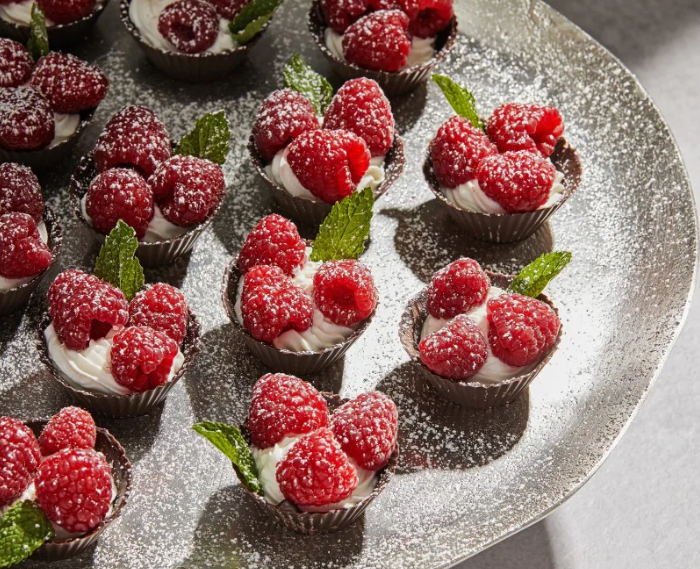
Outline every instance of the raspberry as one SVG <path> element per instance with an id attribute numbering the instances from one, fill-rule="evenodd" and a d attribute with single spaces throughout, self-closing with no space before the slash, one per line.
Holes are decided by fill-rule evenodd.
<path id="1" fill-rule="evenodd" d="M 314 130 L 303 133 L 288 147 L 287 160 L 293 172 L 304 187 L 317 197 L 327 203 L 334 203 L 353 193 L 370 165 L 370 154 L 365 141 L 351 132 L 340 130 Z"/>
<path id="2" fill-rule="evenodd" d="M 305 331 L 313 324 L 313 306 L 310 298 L 286 276 L 279 267 L 259 265 L 250 269 L 245 275 L 241 301 L 241 309 L 244 326 L 256 340 L 269 343 L 287 330 Z"/>
<path id="3" fill-rule="evenodd" d="M 43 430 L 39 439 L 42 455 L 47 456 L 67 448 L 79 448 L 90 449 L 94 448 L 96 440 L 96 425 L 90 413 L 78 407 L 66 407 L 57 414 L 53 416 Z"/>
<path id="4" fill-rule="evenodd" d="M 489 197 L 500 204 L 509 213 L 516 213 L 534 211 L 544 204 L 547 200 L 555 178 L 556 169 L 552 163 L 538 154 L 527 151 L 519 151 L 489 156 L 482 160 L 477 169 L 477 180 L 482 191 Z"/>
<path id="5" fill-rule="evenodd" d="M 180 345 L 186 334 L 189 312 L 188 306 L 184 296 L 179 290 L 169 284 L 157 283 L 146 287 L 135 295 L 129 306 L 129 326 L 146 326 L 166 335 Z"/>
<path id="6" fill-rule="evenodd" d="M 454 188 L 475 178 L 478 165 L 486 156 L 497 154 L 497 149 L 480 129 L 475 128 L 468 120 L 458 116 L 454 116 L 441 126 L 431 145 L 431 159 L 436 179 L 442 187 Z"/>
<path id="7" fill-rule="evenodd" d="M 249 0 L 206 0 L 213 5 L 220 16 L 225 19 L 229 20 L 233 20 L 248 3 Z"/>
<path id="8" fill-rule="evenodd" d="M 489 344 L 494 355 L 507 364 L 516 367 L 526 366 L 536 362 L 553 346 L 559 330 L 560 322 L 558 316 L 549 305 L 539 300 L 517 294 L 500 295 L 488 301 L 487 310 Z"/>
<path id="9" fill-rule="evenodd" d="M 406 65 L 408 55 L 412 44 L 410 34 L 408 30 L 409 19 L 406 14 L 398 10 L 379 10 L 363 17 L 349 27 L 343 36 L 342 45 L 344 54 L 347 61 L 365 69 L 393 72 L 398 71 Z"/>
<path id="10" fill-rule="evenodd" d="M 0 38 L 0 87 L 18 87 L 26 83 L 29 79 L 33 65 L 33 61 L 26 48 L 21 44 L 15 41 L 4 38 Z"/>
<path id="11" fill-rule="evenodd" d="M 410 23 L 409 30 L 415 36 L 422 38 L 434 37 L 448 26 L 453 14 L 453 0 L 397 0 L 400 6 L 410 17 Z"/>
<path id="12" fill-rule="evenodd" d="M 54 114 L 50 104 L 40 93 L 28 87 L 20 87 L 18 88 L 0 88 L 0 147 L 10 150 L 31 150 L 41 148 L 49 144 L 53 140 L 55 132 Z"/>
<path id="13" fill-rule="evenodd" d="M 30 215 L 23 213 L 9 213 L 0 216 L 0 275 L 7 278 L 23 278 L 39 274 L 50 267 L 53 259 L 51 251 L 47 245 L 42 241 L 35 221 Z"/>
<path id="14" fill-rule="evenodd" d="M 67 24 L 78 20 L 90 14 L 94 9 L 96 2 L 95 0 L 37 0 L 39 6 L 44 13 L 47 19 L 57 24 Z"/>
<path id="15" fill-rule="evenodd" d="M 114 328 L 118 329 L 126 325 L 128 318 L 128 304 L 122 292 L 111 284 L 105 282 L 94 276 L 72 269 L 63 272 L 56 277 L 48 291 L 49 313 L 53 321 L 54 328 L 60 340 L 71 350 L 81 351 L 88 347 L 90 339 L 99 340 Z"/>
<path id="16" fill-rule="evenodd" d="M 368 5 L 368 0 L 321 0 L 321 9 L 328 24 L 337 32 L 341 34 L 345 32 L 347 28 L 361 17 L 367 13 Z"/>
<path id="17" fill-rule="evenodd" d="M 253 129 L 256 145 L 261 155 L 266 162 L 271 162 L 276 153 L 283 149 L 294 139 L 304 132 L 320 128 L 313 106 L 306 97 L 290 89 L 275 91 L 265 99 L 260 108 Z"/>
<path id="18" fill-rule="evenodd" d="M 295 268 L 299 267 L 304 263 L 306 246 L 299 234 L 296 226 L 292 222 L 277 214 L 272 214 L 263 218 L 247 236 L 240 253 L 238 263 L 241 273 L 245 273 L 252 267 L 256 265 L 272 265 L 280 267 L 287 275 L 292 275 Z"/>
<path id="19" fill-rule="evenodd" d="M 339 407 L 333 414 L 331 418 L 331 429 L 346 454 L 356 462 L 361 468 L 376 471 L 384 467 L 387 463 L 396 445 L 398 425 L 398 412 L 394 402 L 386 395 L 376 391 L 363 394 Z"/>
<path id="20" fill-rule="evenodd" d="M 38 467 L 41 459 L 41 453 L 39 444 L 32 430 L 20 421 L 10 417 L 5 416 L 0 418 L 0 457 L 6 456 L 7 457 L 14 453 L 13 457 L 15 461 L 23 466 L 29 474 L 33 474 Z"/>
<path id="21" fill-rule="evenodd" d="M 154 197 L 167 220 L 176 225 L 187 227 L 203 222 L 213 213 L 223 196 L 225 189 L 223 170 L 217 165 L 207 160 L 185 155 L 176 155 L 161 163 L 149 181 Z"/>
<path id="22" fill-rule="evenodd" d="M 467 315 L 461 314 L 444 327 L 422 339 L 419 345 L 419 349 L 421 360 L 427 367 L 440 376 L 459 381 L 464 381 L 476 374 L 484 365 L 488 356 L 488 349 L 485 337 L 480 329 Z"/>
<path id="23" fill-rule="evenodd" d="M 215 8 L 209 3 L 199 0 L 179 0 L 164 7 L 158 19 L 158 31 L 178 50 L 185 53 L 196 53 L 203 52 L 214 44 L 219 32 L 219 16 Z"/>
<path id="24" fill-rule="evenodd" d="M 178 344 L 166 335 L 151 328 L 143 326 L 133 326 L 125 329 L 114 337 L 113 343 L 110 354 L 111 360 L 111 371 L 116 382 L 132 391 L 140 393 L 157 387 L 166 383 L 169 379 L 174 359 L 178 353 Z"/>
<path id="25" fill-rule="evenodd" d="M 70 533 L 86 533 L 98 526 L 106 517 L 112 501 L 112 482 L 111 471 L 104 456 L 91 449 L 64 449 L 44 460 L 38 470 L 35 481 L 37 501 L 49 520 Z"/>
<path id="26" fill-rule="evenodd" d="M 20 460 L 16 451 L 10 451 L 6 454 L 0 453 L 0 508 L 11 504 L 18 499 L 31 483 L 32 477 Z"/>
<path id="27" fill-rule="evenodd" d="M 97 107 L 106 95 L 109 83 L 105 74 L 98 68 L 72 55 L 56 52 L 52 52 L 38 60 L 29 84 L 47 98 L 55 112 L 70 114 Z"/>
<path id="28" fill-rule="evenodd" d="M 99 232 L 106 235 L 115 227 L 118 221 L 122 220 L 134 229 L 138 238 L 143 238 L 146 233 L 149 223 L 154 214 L 153 197 L 151 189 L 142 176 L 133 170 L 122 168 L 113 168 L 100 173 L 92 182 L 87 195 L 86 206 L 87 213 L 91 219 L 93 227 Z"/>
<path id="29" fill-rule="evenodd" d="M 259 449 L 271 447 L 289 436 L 309 433 L 329 425 L 329 414 L 326 401 L 319 391 L 310 384 L 296 377 L 280 373 L 263 375 L 256 383 L 252 392 L 252 398 L 248 414 L 248 427 L 252 442 Z"/>
<path id="30" fill-rule="evenodd" d="M 97 140 L 94 152 L 95 163 L 98 173 L 117 166 L 135 166 L 147 178 L 153 173 L 158 165 L 171 156 L 172 148 L 170 139 L 166 129 L 151 110 L 140 106 L 127 106 L 112 117 L 108 122 Z"/>
<path id="31" fill-rule="evenodd" d="M 392 146 L 395 133 L 395 126 L 390 104 L 379 85 L 373 80 L 365 78 L 356 78 L 348 81 L 338 90 L 325 114 L 324 123 L 324 128 L 332 130 L 338 129 L 350 131 L 363 139 L 367 144 L 372 156 L 384 156 Z"/>
<path id="32" fill-rule="evenodd" d="M 357 260 L 347 259 L 343 260 L 325 262 L 314 275 L 314 302 L 322 313 L 334 323 L 343 326 L 351 326 L 367 318 L 375 309 L 377 302 L 377 294 L 371 274 L 368 268 Z"/>
<path id="33" fill-rule="evenodd" d="M 487 124 L 487 134 L 501 152 L 524 150 L 534 151 L 538 150 L 546 158 L 552 154 L 558 139 L 562 136 L 564 129 L 562 118 L 558 110 L 552 107 L 533 104 L 507 103 L 495 109 Z"/>
<path id="34" fill-rule="evenodd" d="M 37 223 L 41 223 L 43 219 L 44 207 L 41 187 L 37 178 L 29 167 L 13 163 L 2 163 L 0 167 L 0 215 L 14 212 L 25 213 L 32 216 Z"/>
<path id="35" fill-rule="evenodd" d="M 463 258 L 455 261 L 436 272 L 433 276 L 427 291 L 427 309 L 432 316 L 439 319 L 449 319 L 484 303 L 487 297 L 491 284 L 490 279 L 477 262 L 468 258 Z"/>

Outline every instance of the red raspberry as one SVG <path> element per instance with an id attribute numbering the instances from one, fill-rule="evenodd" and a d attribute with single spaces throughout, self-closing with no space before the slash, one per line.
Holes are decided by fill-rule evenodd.
<path id="1" fill-rule="evenodd" d="M 163 8 L 158 19 L 158 31 L 178 50 L 185 53 L 196 53 L 203 52 L 214 44 L 219 32 L 219 16 L 212 5 L 200 0 L 179 0 Z"/>
<path id="2" fill-rule="evenodd" d="M 29 79 L 33 65 L 33 61 L 26 48 L 21 44 L 15 41 L 4 38 L 0 38 L 0 87 L 18 87 L 26 83 Z"/>
<path id="3" fill-rule="evenodd" d="M 256 340 L 269 343 L 287 330 L 305 331 L 313 324 L 313 305 L 311 300 L 279 267 L 259 265 L 250 269 L 245 275 L 241 301 L 241 309 L 244 326 Z"/>
<path id="4" fill-rule="evenodd" d="M 43 219 L 44 207 L 41 187 L 37 178 L 29 167 L 10 162 L 0 164 L 0 216 L 6 213 L 18 212 L 31 215 L 37 223 L 41 223 Z"/>
<path id="5" fill-rule="evenodd" d="M 373 80 L 365 78 L 356 78 L 348 81 L 338 90 L 325 114 L 324 123 L 324 128 L 332 130 L 340 129 L 350 131 L 362 138 L 367 144 L 372 156 L 384 156 L 392 146 L 395 133 L 395 126 L 390 103 L 384 94 L 380 86 Z"/>
<path id="6" fill-rule="evenodd" d="M 49 144 L 53 140 L 55 132 L 54 114 L 50 104 L 40 93 L 28 87 L 20 87 L 18 88 L 0 88 L 0 147 L 11 150 L 31 150 L 41 148 Z"/>
<path id="7" fill-rule="evenodd" d="M 122 292 L 112 285 L 103 281 L 96 277 L 77 270 L 67 270 L 58 275 L 48 291 L 49 312 L 56 332 L 60 340 L 71 350 L 81 351 L 88 347 L 91 338 L 95 340 L 102 338 L 113 328 L 120 328 L 126 325 L 128 318 L 128 304 Z"/>
<path id="8" fill-rule="evenodd" d="M 377 295 L 372 276 L 368 268 L 359 261 L 351 259 L 325 262 L 314 275 L 314 287 L 313 294 L 315 303 L 324 315 L 336 324 L 344 326 L 351 326 L 367 318 L 375 309 L 377 302 Z"/>
<path id="9" fill-rule="evenodd" d="M 486 156 L 497 154 L 497 149 L 480 129 L 475 128 L 468 120 L 458 116 L 454 116 L 441 126 L 431 146 L 431 159 L 436 179 L 441 186 L 448 188 L 454 188 L 475 178 L 478 165 Z"/>
<path id="10" fill-rule="evenodd" d="M 524 150 L 534 151 L 538 150 L 546 158 L 552 154 L 558 140 L 564 132 L 563 120 L 558 110 L 552 107 L 533 104 L 507 103 L 495 109 L 487 124 L 487 133 L 500 152 Z"/>
<path id="11" fill-rule="evenodd" d="M 23 278 L 39 274 L 50 267 L 53 257 L 50 249 L 41 239 L 36 223 L 30 215 L 23 213 L 10 213 L 0 216 L 0 275 L 9 278 Z"/>
<path id="12" fill-rule="evenodd" d="M 425 38 L 434 37 L 448 26 L 453 14 L 453 0 L 397 0 L 402 10 L 407 13 L 411 21 L 409 29 L 412 34 L 421 38 Z"/>
<path id="13" fill-rule="evenodd" d="M 32 481 L 32 476 L 17 457 L 18 453 L 15 451 L 10 451 L 7 455 L 0 454 L 0 509 L 4 506 L 9 505 L 16 501 L 28 487 Z"/>
<path id="14" fill-rule="evenodd" d="M 213 5 L 220 16 L 225 19 L 229 20 L 233 20 L 248 3 L 250 0 L 206 0 Z"/>
<path id="15" fill-rule="evenodd" d="M 387 463 L 396 445 L 398 425 L 398 413 L 395 403 L 386 395 L 376 391 L 363 394 L 339 407 L 333 414 L 331 418 L 331 429 L 346 454 L 356 462 L 361 468 L 376 471 L 384 467 Z"/>
<path id="16" fill-rule="evenodd" d="M 38 503 L 51 522 L 71 533 L 86 533 L 97 527 L 105 518 L 109 510 L 113 493 L 111 470 L 104 456 L 91 449 L 64 449 L 44 460 L 38 470 L 35 482 Z"/>
<path id="17" fill-rule="evenodd" d="M 265 99 L 260 108 L 253 129 L 257 147 L 261 155 L 266 162 L 271 162 L 276 153 L 283 149 L 294 139 L 304 132 L 320 128 L 314 109 L 308 99 L 299 93 L 290 89 L 275 91 Z"/>
<path id="18" fill-rule="evenodd" d="M 41 453 L 39 444 L 32 430 L 20 421 L 10 417 L 4 416 L 0 418 L 0 457 L 5 456 L 10 456 L 11 453 L 17 453 L 13 455 L 15 460 L 24 467 L 29 474 L 33 474 L 38 467 L 41 459 Z"/>
<path id="19" fill-rule="evenodd" d="M 482 160 L 477 169 L 477 180 L 482 191 L 489 197 L 498 203 L 509 213 L 516 213 L 534 211 L 544 204 L 547 200 L 555 178 L 556 170 L 552 163 L 538 154 L 527 151 L 519 151 L 489 156 Z"/>
<path id="20" fill-rule="evenodd" d="M 252 267 L 256 265 L 272 265 L 280 267 L 287 275 L 292 275 L 295 268 L 299 267 L 304 263 L 306 246 L 299 234 L 296 226 L 292 222 L 277 214 L 272 214 L 263 218 L 247 236 L 240 253 L 238 263 L 241 273 L 245 273 Z"/>
<path id="21" fill-rule="evenodd" d="M 468 258 L 463 258 L 455 261 L 436 272 L 433 276 L 427 292 L 427 309 L 432 316 L 439 319 L 449 319 L 484 303 L 487 297 L 491 284 L 490 279 L 477 262 Z"/>
<path id="22" fill-rule="evenodd" d="M 146 326 L 166 335 L 180 345 L 186 334 L 189 312 L 188 305 L 182 292 L 169 284 L 157 283 L 146 287 L 135 295 L 129 306 L 129 326 Z"/>
<path id="23" fill-rule="evenodd" d="M 248 427 L 252 442 L 259 449 L 271 447 L 289 436 L 309 433 L 329 425 L 329 414 L 326 401 L 319 391 L 310 384 L 296 377 L 280 373 L 263 375 L 256 383 L 252 392 L 252 398 L 248 414 Z"/>
<path id="24" fill-rule="evenodd" d="M 111 360 L 111 371 L 116 382 L 134 392 L 140 393 L 157 387 L 166 383 L 169 379 L 174 359 L 178 353 L 178 344 L 165 334 L 144 326 L 133 326 L 125 329 L 115 336 L 110 354 Z"/>
<path id="25" fill-rule="evenodd" d="M 91 219 L 93 227 L 99 232 L 106 235 L 114 228 L 119 220 L 123 221 L 134 229 L 138 238 L 143 238 L 146 233 L 149 223 L 154 214 L 154 207 L 153 194 L 149 186 L 139 173 L 131 169 L 119 168 L 114 168 L 105 171 L 97 176 L 92 182 L 87 195 L 86 206 L 87 213 Z"/>
<path id="26" fill-rule="evenodd" d="M 328 23 L 334 30 L 340 34 L 344 33 L 348 27 L 370 11 L 379 10 L 388 10 L 398 8 L 397 0 L 321 0 L 321 8 Z"/>
<path id="27" fill-rule="evenodd" d="M 176 155 L 160 164 L 149 181 L 154 197 L 166 219 L 176 225 L 187 227 L 203 222 L 213 213 L 223 196 L 225 189 L 223 170 L 216 164 L 207 160 L 185 155 Z"/>
<path id="28" fill-rule="evenodd" d="M 43 430 L 39 439 L 42 455 L 47 456 L 67 448 L 79 448 L 90 449 L 94 448 L 96 440 L 96 425 L 90 413 L 78 407 L 66 407 L 57 414 L 53 416 Z"/>
<path id="29" fill-rule="evenodd" d="M 287 161 L 302 185 L 317 197 L 327 203 L 334 203 L 352 194 L 369 167 L 371 157 L 365 141 L 351 132 L 340 130 L 314 130 L 303 133 L 288 146 Z"/>
<path id="30" fill-rule="evenodd" d="M 147 178 L 153 173 L 158 165 L 171 156 L 172 148 L 170 139 L 165 127 L 150 109 L 138 106 L 127 106 L 112 117 L 97 140 L 94 152 L 95 163 L 98 173 L 117 166 L 135 166 Z"/>
<path id="31" fill-rule="evenodd" d="M 39 6 L 45 14 L 46 18 L 56 24 L 66 24 L 74 22 L 92 13 L 96 3 L 96 0 L 37 0 Z"/>
<path id="32" fill-rule="evenodd" d="M 539 300 L 518 294 L 505 294 L 487 301 L 487 311 L 489 344 L 494 355 L 507 364 L 516 367 L 526 366 L 534 363 L 550 350 L 556 339 L 560 325 L 559 317 L 549 305 Z"/>
<path id="33" fill-rule="evenodd" d="M 485 337 L 477 325 L 466 314 L 461 314 L 444 327 L 422 339 L 419 345 L 419 349 L 421 360 L 427 367 L 440 376 L 458 381 L 465 381 L 477 373 L 484 365 L 488 356 L 488 349 Z"/>
<path id="34" fill-rule="evenodd" d="M 379 10 L 363 17 L 349 27 L 343 36 L 342 45 L 344 54 L 347 61 L 365 69 L 393 72 L 399 71 L 405 65 L 412 45 L 410 32 L 408 31 L 409 19 L 406 14 L 398 10 Z"/>

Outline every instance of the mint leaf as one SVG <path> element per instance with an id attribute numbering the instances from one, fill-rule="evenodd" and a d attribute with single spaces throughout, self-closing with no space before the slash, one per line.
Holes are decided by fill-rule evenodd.
<path id="1" fill-rule="evenodd" d="M 271 18 L 277 8 L 282 4 L 283 0 L 250 0 L 237 16 L 230 22 L 229 27 L 231 34 L 235 35 L 245 31 L 250 24 L 263 17 Z"/>
<path id="2" fill-rule="evenodd" d="M 22 501 L 11 507 L 0 520 L 0 567 L 9 567 L 26 559 L 37 549 L 48 540 L 52 539 L 55 535 L 52 525 L 37 503 L 29 501 Z"/>
<path id="3" fill-rule="evenodd" d="M 266 23 L 272 19 L 274 13 L 270 13 L 259 17 L 248 24 L 241 32 L 235 33 L 231 33 L 232 37 L 237 43 L 239 45 L 244 45 L 253 39 L 261 30 Z"/>
<path id="4" fill-rule="evenodd" d="M 363 253 L 365 242 L 369 236 L 371 219 L 373 214 L 374 196 L 371 188 L 367 187 L 360 192 L 356 192 L 334 205 L 331 211 L 321 225 L 317 236 L 313 244 L 313 248 L 310 257 L 311 261 L 325 261 L 345 259 L 356 259 Z"/>
<path id="5" fill-rule="evenodd" d="M 49 43 L 45 19 L 45 15 L 36 2 L 32 4 L 30 20 L 30 34 L 27 44 L 27 48 L 32 58 L 35 62 L 43 56 L 49 54 Z"/>
<path id="6" fill-rule="evenodd" d="M 209 160 L 217 164 L 221 165 L 225 162 L 229 149 L 230 128 L 225 111 L 221 110 L 213 113 L 207 113 L 197 120 L 194 129 L 182 138 L 174 153 L 177 154 L 188 155 Z"/>
<path id="7" fill-rule="evenodd" d="M 238 427 L 222 423 L 210 422 L 202 422 L 194 424 L 191 428 L 210 442 L 237 466 L 244 479 L 249 490 L 258 494 L 263 495 L 263 490 L 258 478 L 256 465 L 248 444 L 243 437 Z"/>
<path id="8" fill-rule="evenodd" d="M 508 292 L 516 293 L 535 298 L 541 294 L 549 282 L 559 274 L 566 266 L 570 261 L 572 256 L 570 252 L 563 251 L 544 254 L 521 270 L 517 277 L 514 279 L 508 289 Z"/>
<path id="9" fill-rule="evenodd" d="M 135 256 L 139 244 L 134 229 L 120 219 L 114 229 L 110 232 L 101 248 L 96 261 L 94 274 L 99 278 L 112 284 L 122 290 L 122 291 L 129 302 L 144 285 L 144 274 L 140 262 Z"/>
<path id="10" fill-rule="evenodd" d="M 302 58 L 299 54 L 294 54 L 287 63 L 284 69 L 284 86 L 298 92 L 306 97 L 310 101 L 314 108 L 317 115 L 323 115 L 330 104 L 333 97 L 333 88 L 326 78 L 314 71 Z"/>
<path id="11" fill-rule="evenodd" d="M 472 93 L 449 78 L 449 77 L 437 74 L 433 74 L 432 79 L 441 89 L 447 100 L 457 114 L 470 121 L 475 128 L 484 129 L 484 124 L 477 112 L 475 99 Z"/>

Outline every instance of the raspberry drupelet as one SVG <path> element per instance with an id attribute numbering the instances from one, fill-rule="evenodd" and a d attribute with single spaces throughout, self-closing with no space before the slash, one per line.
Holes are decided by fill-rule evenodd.
<path id="1" fill-rule="evenodd" d="M 282 269 L 286 274 L 291 276 L 294 270 L 302 265 L 305 259 L 306 246 L 299 234 L 296 226 L 292 222 L 277 214 L 272 214 L 263 218 L 247 236 L 238 258 L 238 265 L 241 273 L 245 273 L 252 267 L 256 265 L 273 265 Z"/>

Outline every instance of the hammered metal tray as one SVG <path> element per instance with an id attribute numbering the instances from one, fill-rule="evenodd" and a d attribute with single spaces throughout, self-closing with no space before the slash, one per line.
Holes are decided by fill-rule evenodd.
<path id="1" fill-rule="evenodd" d="M 88 152 L 105 121 L 122 105 L 133 102 L 153 107 L 177 139 L 202 112 L 225 108 L 233 126 L 232 153 L 225 167 L 230 193 L 222 211 L 188 257 L 168 268 L 147 274 L 148 280 L 165 280 L 182 288 L 203 323 L 204 349 L 190 374 L 173 389 L 165 405 L 144 418 L 100 422 L 124 443 L 134 467 L 134 493 L 121 519 L 106 531 L 96 547 L 79 558 L 51 565 L 57 569 L 248 568 L 279 567 L 448 567 L 545 516 L 581 486 L 606 457 L 631 420 L 662 365 L 686 313 L 694 279 L 696 252 L 695 215 L 688 179 L 671 134 L 648 96 L 618 61 L 584 33 L 538 0 L 456 0 L 461 32 L 456 49 L 440 69 L 472 87 L 484 113 L 506 99 L 545 101 L 560 107 L 567 121 L 567 139 L 578 149 L 585 165 L 583 185 L 552 220 L 527 241 L 509 245 L 487 245 L 470 241 L 455 230 L 422 179 L 421 158 L 431 136 L 451 113 L 433 84 L 393 102 L 407 153 L 407 168 L 401 180 L 379 201 L 365 260 L 375 273 L 382 305 L 369 329 L 341 362 L 312 380 L 321 388 L 350 396 L 375 387 L 388 392 L 399 405 L 402 455 L 393 483 L 369 508 L 364 521 L 338 534 L 307 539 L 285 531 L 262 518 L 238 483 L 227 460 L 187 428 L 197 420 L 243 421 L 253 383 L 265 370 L 235 334 L 220 303 L 219 283 L 228 259 L 237 253 L 245 233 L 273 207 L 268 193 L 248 159 L 246 145 L 253 115 L 261 100 L 280 84 L 284 61 L 297 50 L 321 72 L 329 71 L 306 29 L 307 2 L 288 0 L 251 56 L 233 79 L 206 86 L 187 86 L 166 79 L 151 66 L 118 21 L 116 2 L 110 4 L 88 42 L 75 52 L 101 65 L 111 79 L 111 90 L 71 161 L 42 179 L 49 202 L 59 213 L 66 234 L 62 266 L 91 266 L 97 251 L 91 235 L 73 216 L 68 197 L 68 178 L 81 153 Z M 560 349 L 526 395 L 509 406 L 489 412 L 463 410 L 437 399 L 410 364 L 398 340 L 397 325 L 407 299 L 421 289 L 434 271 L 460 255 L 472 256 L 489 269 L 510 273 L 554 247 L 573 251 L 573 264 L 547 289 L 562 313 L 565 333 Z M 27 417 L 49 415 L 70 402 L 36 361 L 31 327 L 42 306 L 36 299 L 26 314 L 3 318 L 0 324 L 0 413 Z"/>

